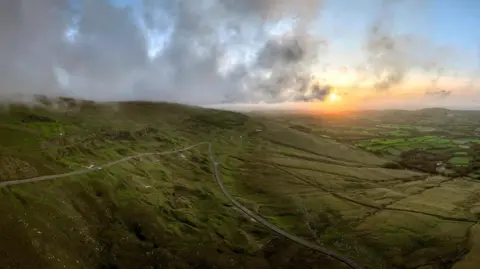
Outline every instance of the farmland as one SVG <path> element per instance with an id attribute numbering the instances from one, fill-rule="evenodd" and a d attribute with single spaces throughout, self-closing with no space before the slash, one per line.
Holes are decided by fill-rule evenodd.
<path id="1" fill-rule="evenodd" d="M 298 117 L 292 121 L 285 117 L 277 119 L 292 128 L 351 145 L 352 147 L 364 150 L 393 161 L 406 168 L 431 173 L 436 173 L 451 176 L 467 176 L 473 178 L 480 178 L 480 112 L 474 111 L 454 111 L 438 108 L 413 111 L 366 111 L 359 113 L 350 113 L 323 115 L 313 117 L 303 116 L 299 122 Z"/>

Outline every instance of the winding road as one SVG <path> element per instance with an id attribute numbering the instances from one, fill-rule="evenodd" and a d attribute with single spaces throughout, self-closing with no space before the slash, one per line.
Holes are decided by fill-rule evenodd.
<path id="1" fill-rule="evenodd" d="M 322 253 L 328 256 L 338 260 L 353 269 L 364 269 L 364 267 L 358 264 L 350 258 L 308 241 L 302 238 L 292 234 L 270 223 L 267 219 L 248 209 L 235 199 L 227 190 L 224 184 L 219 171 L 219 167 L 220 163 L 216 161 L 215 157 L 212 150 L 212 144 L 209 142 L 203 142 L 183 148 L 175 150 L 151 153 L 144 153 L 132 156 L 125 157 L 99 166 L 95 166 L 85 169 L 60 174 L 43 176 L 25 179 L 6 181 L 0 182 L 0 187 L 3 187 L 31 183 L 48 180 L 54 180 L 76 175 L 86 174 L 106 168 L 123 162 L 142 157 L 157 155 L 165 155 L 187 151 L 201 145 L 208 145 L 208 154 L 213 166 L 214 177 L 219 187 L 226 198 L 243 213 L 247 216 L 255 220 L 271 230 L 299 244 L 311 249 Z"/>

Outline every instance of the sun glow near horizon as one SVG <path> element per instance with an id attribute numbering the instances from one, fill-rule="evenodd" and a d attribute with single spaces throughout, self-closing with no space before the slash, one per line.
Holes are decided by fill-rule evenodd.
<path id="1" fill-rule="evenodd" d="M 344 99 L 342 95 L 335 90 L 328 94 L 325 100 L 302 105 L 302 108 L 307 110 L 314 114 L 321 112 L 333 113 L 337 113 L 346 110 L 351 106 L 347 105 L 349 100 Z"/>
<path id="2" fill-rule="evenodd" d="M 328 102 L 332 103 L 336 103 L 341 101 L 341 96 L 334 92 L 333 92 L 329 94 L 327 98 Z"/>

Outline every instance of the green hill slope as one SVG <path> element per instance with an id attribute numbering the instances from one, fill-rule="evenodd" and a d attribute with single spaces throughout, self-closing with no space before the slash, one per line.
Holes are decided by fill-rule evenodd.
<path id="1" fill-rule="evenodd" d="M 222 176 L 230 193 L 246 206 L 285 230 L 342 253 L 370 268 L 417 268 L 428 265 L 447 268 L 469 251 L 468 230 L 478 221 L 479 185 L 462 179 L 434 177 L 415 172 L 382 168 L 387 162 L 372 155 L 335 142 L 296 131 L 268 121 L 238 113 L 203 109 L 172 104 L 139 102 L 103 104 L 65 100 L 50 108 L 11 106 L 0 114 L 0 181 L 7 181 L 68 172 L 98 165 L 140 153 L 172 150 L 207 141 L 212 143 L 213 151 L 221 164 Z M 279 236 L 243 215 L 229 203 L 215 183 L 206 146 L 200 146 L 186 152 L 144 157 L 123 162 L 108 168 L 62 179 L 11 186 L 0 189 L 0 227 L 2 234 L 0 241 L 0 264 L 6 268 L 345 268 L 342 264 Z"/>

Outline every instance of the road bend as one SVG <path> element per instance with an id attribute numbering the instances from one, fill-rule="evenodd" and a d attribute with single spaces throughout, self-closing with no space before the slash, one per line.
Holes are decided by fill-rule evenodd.
<path id="1" fill-rule="evenodd" d="M 105 164 L 71 172 L 59 174 L 42 176 L 25 179 L 6 181 L 0 182 L 0 187 L 10 186 L 49 180 L 55 180 L 76 175 L 80 175 L 94 172 L 124 162 L 142 157 L 158 155 L 167 155 L 187 151 L 201 145 L 208 145 L 208 154 L 211 161 L 216 182 L 224 196 L 245 215 L 255 220 L 274 232 L 308 248 L 322 253 L 343 263 L 353 269 L 365 269 L 364 267 L 358 264 L 353 260 L 348 257 L 311 242 L 288 232 L 272 224 L 265 218 L 245 207 L 232 196 L 227 190 L 224 184 L 219 171 L 219 167 L 220 163 L 216 160 L 212 150 L 212 144 L 209 142 L 201 142 L 190 146 L 174 150 L 160 152 L 144 153 L 132 156 L 125 157 Z"/>

